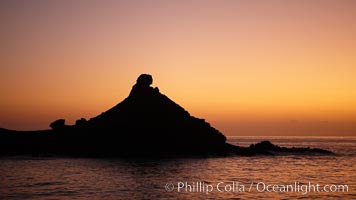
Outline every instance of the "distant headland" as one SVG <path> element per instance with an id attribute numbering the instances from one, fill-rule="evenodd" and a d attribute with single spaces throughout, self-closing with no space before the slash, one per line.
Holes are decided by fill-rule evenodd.
<path id="1" fill-rule="evenodd" d="M 110 109 L 97 116 L 87 120 L 83 118 L 77 120 L 75 125 L 65 125 L 65 119 L 58 119 L 50 124 L 51 129 L 38 131 L 19 131 L 0 129 L 0 155 L 27 155 L 42 156 L 53 155 L 99 157 L 151 156 L 167 155 L 172 156 L 188 156 L 201 155 L 205 156 L 216 155 L 239 155 L 250 156 L 258 154 L 270 155 L 281 154 L 334 154 L 329 151 L 316 148 L 286 148 L 275 145 L 268 141 L 252 144 L 248 147 L 241 147 L 228 144 L 224 135 L 204 120 L 192 116 L 183 108 L 161 93 L 157 87 L 150 87 L 154 80 L 150 74 L 140 74 L 128 97 Z"/>

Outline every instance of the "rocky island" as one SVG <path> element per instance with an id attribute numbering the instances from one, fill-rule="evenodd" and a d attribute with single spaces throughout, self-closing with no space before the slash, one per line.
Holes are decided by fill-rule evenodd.
<path id="1" fill-rule="evenodd" d="M 138 78 L 128 97 L 107 111 L 89 120 L 83 118 L 76 121 L 75 125 L 66 125 L 64 119 L 58 119 L 49 125 L 53 129 L 37 131 L 16 131 L 4 129 L 0 129 L 0 155 L 31 155 L 40 156 L 53 155 L 99 157 L 151 156 L 167 155 L 171 156 L 218 155 L 239 155 L 250 156 L 258 154 L 271 155 L 284 153 L 301 154 L 334 154 L 329 151 L 316 148 L 290 148 L 280 147 L 269 142 L 265 141 L 245 147 L 228 144 L 224 135 L 204 120 L 191 116 L 186 110 L 164 95 L 160 93 L 158 88 L 151 87 L 153 80 L 151 75 L 141 74 Z"/>

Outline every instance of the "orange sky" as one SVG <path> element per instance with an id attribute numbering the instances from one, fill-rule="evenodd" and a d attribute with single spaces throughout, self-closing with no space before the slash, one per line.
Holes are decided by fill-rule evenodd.
<path id="1" fill-rule="evenodd" d="M 49 123 L 58 118 L 65 118 L 69 124 L 82 117 L 91 118 L 110 108 L 127 96 L 138 75 L 142 73 L 153 74 L 154 85 L 159 87 L 160 91 L 185 108 L 193 115 L 205 119 L 227 135 L 349 135 L 356 136 L 356 2 L 351 0 L 270 0 L 262 1 L 256 0 L 190 1 L 88 1 L 2 0 L 0 4 L 0 95 L 0 127 L 23 130 L 46 129 Z"/>

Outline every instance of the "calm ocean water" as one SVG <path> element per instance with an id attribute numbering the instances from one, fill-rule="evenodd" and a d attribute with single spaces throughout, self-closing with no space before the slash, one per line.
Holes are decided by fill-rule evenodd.
<path id="1" fill-rule="evenodd" d="M 356 138 L 341 137 L 229 137 L 229 142 L 237 145 L 244 146 L 267 139 L 280 146 L 317 147 L 335 151 L 337 156 L 315 156 L 305 155 L 239 157 L 239 156 L 217 158 L 141 159 L 94 159 L 60 158 L 6 157 L 0 158 L 0 199 L 217 199 L 221 198 L 232 199 L 253 199 L 257 198 L 274 199 L 356 199 Z M 345 184 L 349 188 L 346 192 Z"/>

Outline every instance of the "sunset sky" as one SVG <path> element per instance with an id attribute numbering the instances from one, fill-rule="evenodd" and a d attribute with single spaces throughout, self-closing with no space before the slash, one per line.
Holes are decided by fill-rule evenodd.
<path id="1" fill-rule="evenodd" d="M 154 80 L 153 85 L 192 114 L 207 121 L 226 135 L 311 135 L 356 136 L 356 1 L 350 0 L 214 0 L 141 1 L 131 0 L 124 1 L 56 0 L 0 0 L 0 127 L 19 130 L 47 129 L 50 122 L 63 117 L 68 125 L 83 117 L 89 119 L 112 107 L 127 97 L 138 76 L 142 73 L 152 74 Z"/>

